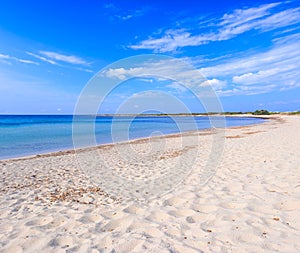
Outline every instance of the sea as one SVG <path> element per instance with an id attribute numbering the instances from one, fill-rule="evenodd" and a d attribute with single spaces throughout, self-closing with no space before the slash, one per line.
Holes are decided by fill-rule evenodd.
<path id="1" fill-rule="evenodd" d="M 74 149 L 74 139 L 80 139 L 80 147 L 85 147 L 130 140 L 158 135 L 164 135 L 212 128 L 223 127 L 242 126 L 261 123 L 265 121 L 264 119 L 247 117 L 227 117 L 189 116 L 139 116 L 135 117 L 131 116 L 85 116 L 59 115 L 0 115 L 0 160 L 34 155 L 65 150 Z M 94 142 L 86 141 L 91 134 L 91 129 L 93 130 Z M 74 125 L 76 130 L 74 135 Z"/>

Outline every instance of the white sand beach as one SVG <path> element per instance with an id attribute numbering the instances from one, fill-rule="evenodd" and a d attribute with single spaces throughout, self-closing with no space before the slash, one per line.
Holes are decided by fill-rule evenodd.
<path id="1" fill-rule="evenodd" d="M 300 252 L 300 116 L 290 116 L 278 115 L 264 124 L 243 127 L 229 128 L 225 130 L 225 141 L 220 162 L 213 175 L 208 175 L 206 185 L 203 178 L 207 159 L 209 159 L 214 132 L 206 131 L 133 141 L 116 146 L 108 145 L 95 149 L 87 149 L 77 154 L 71 151 L 33 157 L 0 161 L 0 252 L 176 252 L 238 252 Z M 174 183 L 174 188 L 162 189 L 158 198 L 154 197 L 139 201 L 130 200 L 130 194 L 122 196 L 122 187 L 112 180 L 102 187 L 90 178 L 91 172 L 86 175 L 78 163 L 78 158 L 89 166 L 97 160 L 96 152 L 101 153 L 101 157 L 108 168 L 120 175 L 132 179 L 145 180 L 149 177 L 163 178 L 166 185 Z M 165 168 L 173 168 L 177 160 L 192 170 L 182 170 L 180 166 L 177 174 L 169 175 Z M 134 156 L 124 159 L 129 147 L 141 155 L 137 161 L 130 160 Z M 195 146 L 193 140 L 199 136 L 201 148 Z M 150 156 L 148 151 L 149 147 L 158 156 Z M 140 191 L 133 184 L 134 192 Z M 157 188 L 163 187 L 158 184 Z"/>

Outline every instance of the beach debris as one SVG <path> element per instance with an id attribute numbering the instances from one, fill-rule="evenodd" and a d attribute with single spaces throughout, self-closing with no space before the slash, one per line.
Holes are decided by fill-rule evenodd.
<path id="1" fill-rule="evenodd" d="M 232 136 L 226 136 L 226 138 L 234 139 L 235 138 L 242 138 L 244 136 L 239 135 L 236 135 Z"/>
<path id="2" fill-rule="evenodd" d="M 50 192 L 43 194 L 43 197 L 47 199 L 52 203 L 52 202 L 63 201 L 75 202 L 83 204 L 93 204 L 95 199 L 96 198 L 95 193 L 102 198 L 110 198 L 110 196 L 105 192 L 98 187 L 94 186 L 75 188 L 61 189 L 55 188 L 54 192 Z M 114 199 L 112 199 L 113 203 Z"/>

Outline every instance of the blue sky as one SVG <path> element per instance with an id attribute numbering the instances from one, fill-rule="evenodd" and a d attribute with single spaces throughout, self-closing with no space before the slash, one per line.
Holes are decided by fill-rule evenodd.
<path id="1" fill-rule="evenodd" d="M 162 54 L 174 57 L 192 65 L 196 69 L 207 79 L 205 83 L 212 85 L 223 106 L 224 111 L 252 111 L 258 109 L 267 109 L 273 111 L 287 111 L 300 110 L 300 1 L 171 1 L 82 1 L 32 1 L 12 1 L 1 1 L 0 16 L 0 114 L 55 114 L 59 113 L 68 114 L 73 113 L 78 97 L 88 81 L 102 68 L 120 59 L 141 54 Z M 166 112 L 177 112 L 179 108 L 169 108 L 167 100 L 158 93 L 163 92 L 177 97 L 194 112 L 204 110 L 194 102 L 190 94 L 183 86 L 171 81 L 167 82 L 149 78 L 145 80 L 133 80 L 122 84 L 107 97 L 100 112 L 113 113 L 120 104 L 130 97 L 138 97 L 133 106 L 143 103 L 150 108 L 152 103 L 160 103 Z M 130 70 L 125 68 L 121 74 L 128 74 Z"/>

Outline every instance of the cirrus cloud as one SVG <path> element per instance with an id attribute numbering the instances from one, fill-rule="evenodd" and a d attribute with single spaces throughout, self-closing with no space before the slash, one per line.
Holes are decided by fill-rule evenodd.
<path id="1" fill-rule="evenodd" d="M 61 54 L 56 52 L 44 51 L 39 51 L 40 54 L 48 58 L 48 59 L 50 58 L 52 60 L 59 61 L 72 64 L 84 65 L 88 65 L 90 64 L 81 58 L 73 55 L 69 55 Z"/>
<path id="2" fill-rule="evenodd" d="M 199 20 L 195 19 L 195 25 L 191 27 L 176 29 L 166 29 L 160 37 L 155 36 L 129 46 L 129 48 L 137 50 L 140 49 L 147 49 L 162 53 L 167 52 L 173 52 L 180 48 L 191 46 L 198 46 L 212 42 L 228 40 L 249 31 L 257 31 L 261 33 L 297 24 L 300 24 L 300 8 L 290 8 L 285 10 L 281 10 L 276 7 L 285 5 L 283 3 L 279 3 L 277 2 L 244 9 L 238 9 L 228 14 L 225 14 L 216 22 L 212 26 L 213 31 L 209 32 L 205 30 L 195 28 Z"/>

